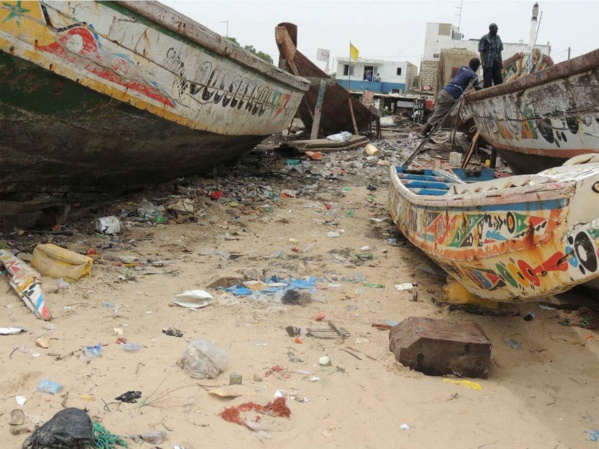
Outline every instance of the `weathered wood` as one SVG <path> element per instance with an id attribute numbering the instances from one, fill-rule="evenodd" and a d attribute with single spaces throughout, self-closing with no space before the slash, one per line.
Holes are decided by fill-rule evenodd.
<path id="1" fill-rule="evenodd" d="M 447 375 L 454 375 L 461 377 L 487 378 L 492 346 L 480 325 L 470 322 L 465 323 L 461 322 L 438 320 L 419 317 L 409 317 L 391 329 L 389 334 L 390 348 L 398 362 L 424 374 L 440 376 Z"/>
<path id="2" fill-rule="evenodd" d="M 350 97 L 348 100 L 350 112 L 351 114 L 352 122 L 354 130 L 354 134 L 358 135 L 359 133 L 356 123 L 352 102 L 352 98 Z"/>
<path id="3" fill-rule="evenodd" d="M 461 168 L 466 168 L 470 161 L 478 144 L 478 140 L 480 136 L 480 132 L 478 129 L 472 140 L 471 144 L 461 165 Z"/>
<path id="4" fill-rule="evenodd" d="M 320 85 L 318 96 L 315 108 L 312 127 L 311 134 L 311 139 L 315 139 L 319 137 L 318 136 L 322 111 L 322 106 L 325 92 L 326 88 L 326 83 L 324 79 L 322 79 Z"/>

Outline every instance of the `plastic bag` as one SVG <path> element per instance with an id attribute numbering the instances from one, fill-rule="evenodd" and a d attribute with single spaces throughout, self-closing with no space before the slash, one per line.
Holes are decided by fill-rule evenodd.
<path id="1" fill-rule="evenodd" d="M 75 408 L 67 408 L 56 413 L 52 419 L 51 419 L 29 436 L 22 445 L 22 449 L 30 449 L 42 447 L 81 448 L 93 444 L 93 435 L 91 419 L 85 411 Z"/>
<path id="2" fill-rule="evenodd" d="M 227 354 L 210 341 L 202 340 L 196 340 L 189 343 L 184 352 L 183 357 L 176 364 L 183 369 L 191 377 L 197 379 L 211 379 L 215 378 L 227 368 Z"/>
<path id="3" fill-rule="evenodd" d="M 330 135 L 326 137 L 329 140 L 342 143 L 347 142 L 353 137 L 352 133 L 346 131 L 342 131 L 341 133 Z"/>

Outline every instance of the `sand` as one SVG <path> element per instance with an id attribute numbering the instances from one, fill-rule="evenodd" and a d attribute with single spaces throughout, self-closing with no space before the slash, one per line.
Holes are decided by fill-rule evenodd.
<path id="1" fill-rule="evenodd" d="M 112 240 L 94 236 L 93 219 L 136 209 L 143 197 L 158 203 L 169 202 L 173 182 L 93 207 L 73 210 L 68 226 L 76 235 L 26 234 L 3 240 L 12 248 L 30 252 L 37 243 L 52 242 L 84 254 L 91 247 L 97 251 L 91 276 L 59 291 L 56 279 L 42 279 L 55 330 L 33 316 L 9 287 L 5 279 L 0 278 L 0 327 L 21 325 L 27 332 L 0 338 L 0 448 L 19 448 L 28 434 L 11 435 L 8 420 L 11 410 L 21 407 L 29 421 L 45 422 L 65 406 L 82 408 L 113 433 L 127 437 L 155 430 L 167 431 L 167 440 L 156 445 L 129 440 L 129 447 L 192 448 L 453 448 L 593 448 L 597 445 L 584 432 L 598 430 L 599 337 L 596 331 L 560 325 L 564 311 L 542 309 L 536 304 L 508 307 L 511 316 L 477 315 L 435 306 L 430 298 L 443 301 L 444 278 L 421 270 L 431 262 L 396 231 L 386 211 L 388 166 L 355 152 L 325 154 L 322 162 L 311 162 L 312 172 L 325 174 L 328 179 L 288 170 L 282 158 L 270 154 L 245 158 L 242 167 L 219 172 L 224 176 L 192 179 L 177 193 L 194 201 L 195 213 L 153 226 L 122 218 L 126 230 Z M 483 387 L 477 391 L 416 372 L 397 363 L 389 349 L 388 332 L 370 326 L 380 320 L 401 321 L 411 315 L 480 324 L 493 345 L 488 379 L 471 379 Z M 283 279 L 314 276 L 320 279 L 312 302 L 304 307 L 238 297 L 206 286 L 214 279 L 231 273 L 244 276 L 250 279 L 276 275 Z M 192 340 L 209 340 L 228 354 L 228 367 L 215 379 L 193 379 L 176 363 Z M 290 393 L 296 400 L 287 399 L 290 418 L 261 415 L 262 433 L 224 420 L 219 415 L 225 408 L 251 401 L 263 405 L 273 400 L 278 389 Z M 319 311 L 352 334 L 347 340 L 326 340 L 303 336 L 296 343 L 284 328 L 327 327 L 312 319 Z M 175 294 L 194 289 L 208 290 L 216 302 L 198 311 L 172 305 Z M 227 400 L 208 393 L 210 389 L 228 385 L 231 372 L 243 375 L 244 395 Z M 270 186 L 273 196 L 249 199 L 251 193 L 230 194 L 243 186 Z M 35 391 L 42 378 L 61 383 L 65 389 L 58 396 Z M 418 302 L 414 302 L 410 291 L 399 292 L 392 286 L 406 281 L 418 284 Z M 119 257 L 135 256 L 143 263 L 137 270 L 116 265 Z M 114 398 L 130 390 L 142 391 L 137 403 L 120 403 Z M 126 352 L 116 341 L 119 336 L 142 346 L 138 352 Z M 85 358 L 83 347 L 102 344 L 101 358 Z M 168 336 L 161 331 L 169 326 L 181 330 L 184 337 Z M 214 202 L 204 193 L 221 188 L 224 196 Z M 46 349 L 36 347 L 35 340 L 43 335 L 52 345 Z M 508 337 L 522 344 L 522 350 L 513 349 L 503 341 Z M 319 357 L 329 356 L 332 366 L 319 366 Z M 21 345 L 39 354 L 38 358 L 16 349 Z M 356 253 L 372 253 L 373 260 L 358 259 Z M 148 266 L 147 259 L 164 261 L 161 267 Z M 362 282 L 384 284 L 384 288 L 367 288 Z M 26 396 L 24 407 L 17 406 L 16 395 Z M 261 177 L 249 177 L 258 166 Z M 522 319 L 531 310 L 535 320 Z M 389 150 L 383 161 L 394 160 Z M 327 237 L 328 232 L 338 232 L 340 237 Z"/>

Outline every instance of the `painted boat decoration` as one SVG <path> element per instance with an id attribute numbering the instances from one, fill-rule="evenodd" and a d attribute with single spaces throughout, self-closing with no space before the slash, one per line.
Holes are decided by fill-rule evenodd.
<path id="1" fill-rule="evenodd" d="M 403 234 L 437 263 L 452 277 L 470 292 L 479 297 L 500 302 L 516 302 L 537 300 L 552 294 L 563 292 L 576 285 L 599 279 L 599 156 L 591 156 L 592 162 L 577 164 L 577 160 L 586 156 L 578 156 L 563 166 L 552 168 L 535 175 L 520 175 L 489 181 L 467 184 L 444 172 L 431 170 L 413 171 L 392 167 L 389 197 L 389 210 L 394 221 Z"/>
<path id="2" fill-rule="evenodd" d="M 462 119 L 473 118 L 482 137 L 494 147 L 515 173 L 536 173 L 544 169 L 561 165 L 568 159 L 581 154 L 599 153 L 599 49 L 579 57 L 557 64 L 507 83 L 465 95 Z M 547 60 L 541 59 L 538 64 L 548 64 Z"/>
<path id="3" fill-rule="evenodd" d="M 314 112 L 317 104 L 320 83 L 321 79 L 327 82 L 322 105 L 322 115 L 320 121 L 320 128 L 325 135 L 335 134 L 344 131 L 355 133 L 353 118 L 358 131 L 368 130 L 373 121 L 379 118 L 378 112 L 365 106 L 297 49 L 297 25 L 290 23 L 281 23 L 275 29 L 275 37 L 280 54 L 279 67 L 287 69 L 290 73 L 310 79 L 313 83 L 305 95 L 305 100 L 299 105 L 299 115 L 307 130 L 312 128 Z"/>
<path id="4" fill-rule="evenodd" d="M 200 173 L 217 165 L 232 162 L 267 136 L 285 129 L 293 119 L 309 83 L 265 62 L 208 29 L 158 2 L 128 1 L 19 1 L 0 1 L 0 126 L 2 133 L 0 152 L 0 194 L 48 191 L 121 191 L 182 176 Z"/>
<path id="5" fill-rule="evenodd" d="M 51 314 L 49 310 L 46 306 L 41 285 L 41 277 L 39 273 L 31 268 L 9 251 L 0 249 L 0 267 L 4 267 L 7 273 L 8 282 L 25 304 L 34 314 L 38 318 L 46 321 L 51 320 Z"/>

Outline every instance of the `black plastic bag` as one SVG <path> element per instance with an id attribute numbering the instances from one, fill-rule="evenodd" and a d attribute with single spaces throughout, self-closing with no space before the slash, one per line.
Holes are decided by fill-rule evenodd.
<path id="1" fill-rule="evenodd" d="M 28 437 L 22 445 L 22 449 L 89 449 L 93 448 L 93 436 L 92 423 L 89 416 L 85 411 L 75 408 L 67 408 L 57 413 L 47 422 Z"/>

